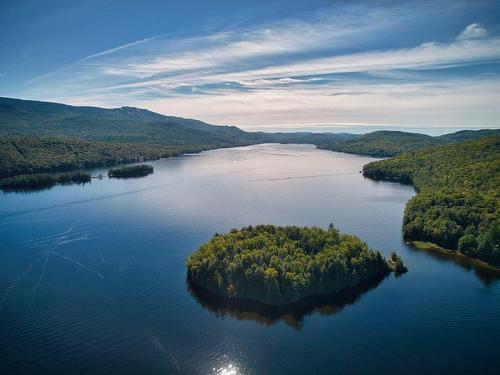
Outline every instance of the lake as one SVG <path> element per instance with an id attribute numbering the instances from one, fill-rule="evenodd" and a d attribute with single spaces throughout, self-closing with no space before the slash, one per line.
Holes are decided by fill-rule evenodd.
<path id="1" fill-rule="evenodd" d="M 450 256 L 417 250 L 405 244 L 400 233 L 405 202 L 415 194 L 411 187 L 365 179 L 359 171 L 373 158 L 317 150 L 313 145 L 263 145 L 217 150 L 153 162 L 155 173 L 145 178 L 124 180 L 94 179 L 87 185 L 61 186 L 35 193 L 5 193 L 0 196 L 0 374 L 282 374 L 381 373 L 496 373 L 500 365 L 500 281 L 498 275 Z M 355 234 L 386 255 L 396 249 L 410 270 L 399 278 L 393 274 L 355 294 L 331 299 L 289 314 L 269 314 L 214 303 L 187 288 L 185 258 L 215 233 L 250 224 L 305 225 L 327 226 L 332 222 L 343 232 Z"/>

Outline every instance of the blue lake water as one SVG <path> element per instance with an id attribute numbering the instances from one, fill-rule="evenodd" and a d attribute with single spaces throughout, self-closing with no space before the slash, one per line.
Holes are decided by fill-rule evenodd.
<path id="1" fill-rule="evenodd" d="M 500 365 L 500 284 L 499 276 L 451 257 L 415 250 L 402 242 L 401 225 L 405 202 L 414 195 L 412 187 L 367 180 L 359 172 L 371 158 L 317 150 L 312 145 L 264 145 L 216 150 L 190 156 L 154 161 L 155 173 L 145 178 L 124 180 L 95 179 L 85 186 L 60 186 L 37 193 L 8 193 L 0 195 L 0 374 L 250 374 L 413 373 L 496 373 Z M 260 223 L 328 226 L 331 221 L 342 231 L 358 235 L 372 247 L 386 254 L 396 249 L 410 270 L 398 279 L 394 275 L 348 299 L 330 301 L 297 314 L 271 316 L 210 305 L 189 292 L 186 282 L 185 258 L 216 232 L 223 233 L 234 227 Z"/>

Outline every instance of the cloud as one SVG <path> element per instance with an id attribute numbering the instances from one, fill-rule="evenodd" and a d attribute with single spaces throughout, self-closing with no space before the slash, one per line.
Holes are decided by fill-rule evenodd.
<path id="1" fill-rule="evenodd" d="M 455 41 L 451 43 L 424 43 L 417 47 L 391 50 L 375 50 L 364 52 L 342 54 L 320 58 L 309 56 L 294 59 L 280 58 L 269 59 L 264 66 L 253 63 L 246 64 L 239 57 L 245 53 L 245 60 L 253 60 L 259 57 L 263 47 L 258 51 L 241 51 L 239 47 L 230 53 L 226 44 L 220 53 L 210 47 L 208 54 L 198 50 L 198 58 L 194 57 L 195 53 L 182 51 L 172 53 L 169 58 L 170 64 L 164 56 L 161 63 L 153 64 L 147 59 L 148 63 L 122 65 L 120 58 L 80 65 L 78 75 L 71 69 L 66 76 L 62 75 L 58 78 L 66 88 L 79 87 L 83 90 L 97 94 L 104 93 L 118 96 L 123 93 L 130 97 L 137 93 L 143 95 L 150 91 L 151 96 L 166 96 L 183 93 L 179 89 L 185 87 L 197 87 L 196 93 L 207 93 L 200 87 L 207 86 L 211 92 L 227 93 L 229 89 L 237 90 L 246 89 L 267 89 L 277 86 L 288 86 L 309 84 L 315 86 L 318 82 L 331 80 L 332 75 L 358 74 L 365 73 L 381 77 L 384 72 L 386 76 L 404 76 L 402 70 L 411 71 L 435 70 L 500 60 L 500 37 L 487 39 Z M 156 50 L 156 45 L 153 41 L 147 50 Z M 186 53 L 193 54 L 192 58 L 183 59 Z M 134 59 L 142 58 L 133 53 Z"/>
<path id="2" fill-rule="evenodd" d="M 486 125 L 497 122 L 500 112 L 493 103 L 500 100 L 500 79 L 495 76 L 460 77 L 446 76 L 456 68 L 465 69 L 485 63 L 495 66 L 500 60 L 500 37 L 486 36 L 486 30 L 476 23 L 469 25 L 457 39 L 447 42 L 421 41 L 410 43 L 396 43 L 387 37 L 401 33 L 415 15 L 401 7 L 378 9 L 352 7 L 314 13 L 302 19 L 289 19 L 250 28 L 226 30 L 207 35 L 184 37 L 157 36 L 98 53 L 33 81 L 26 91 L 31 98 L 78 104 L 112 106 L 135 105 L 172 115 L 200 118 L 209 122 L 251 126 L 256 125 L 297 122 L 378 123 L 451 123 L 463 122 Z M 425 12 L 417 15 L 425 19 Z"/>
<path id="3" fill-rule="evenodd" d="M 302 124 L 302 129 L 308 128 L 303 124 L 331 122 L 340 123 L 391 124 L 459 126 L 483 126 L 498 125 L 497 121 L 500 116 L 500 109 L 495 103 L 500 101 L 499 81 L 444 80 L 437 82 L 413 83 L 377 83 L 369 84 L 365 82 L 355 83 L 349 81 L 331 86 L 323 86 L 312 89 L 306 87 L 296 88 L 277 88 L 252 92 L 234 92 L 223 95 L 205 95 L 141 101 L 137 101 L 134 105 L 145 106 L 149 109 L 162 112 L 167 111 L 220 124 L 231 124 L 236 123 L 249 129 L 267 124 L 282 124 L 291 123 Z"/>
<path id="4" fill-rule="evenodd" d="M 487 30 L 477 23 L 473 23 L 469 25 L 458 35 L 457 40 L 463 40 L 476 39 L 483 38 L 487 36 Z"/>

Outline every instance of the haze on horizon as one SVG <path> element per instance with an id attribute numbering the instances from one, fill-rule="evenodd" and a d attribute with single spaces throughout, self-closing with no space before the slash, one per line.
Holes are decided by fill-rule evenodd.
<path id="1" fill-rule="evenodd" d="M 500 115 L 500 4 L 496 1 L 298 1 L 291 4 L 285 1 L 216 2 L 188 1 L 178 4 L 156 1 L 88 1 L 80 3 L 50 0 L 46 1 L 3 1 L 0 5 L 0 96 L 108 107 L 135 106 L 170 115 L 195 118 L 211 123 L 236 125 L 246 130 L 325 131 L 346 131 L 361 132 L 365 129 L 390 128 L 435 133 L 444 128 L 452 131 L 467 128 L 497 128 Z"/>

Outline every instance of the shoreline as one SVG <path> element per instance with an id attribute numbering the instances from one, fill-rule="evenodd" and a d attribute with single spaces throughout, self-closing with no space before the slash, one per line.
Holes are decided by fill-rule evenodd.
<path id="1" fill-rule="evenodd" d="M 474 258 L 462 253 L 457 250 L 449 249 L 444 248 L 431 242 L 425 241 L 416 240 L 412 240 L 405 243 L 419 250 L 424 251 L 432 252 L 449 256 L 455 257 L 459 260 L 468 262 L 473 266 L 481 267 L 500 274 L 500 268 L 492 264 L 477 258 Z"/>

